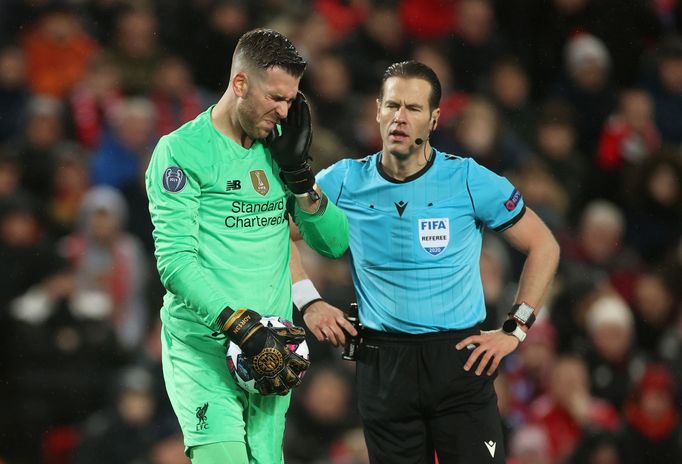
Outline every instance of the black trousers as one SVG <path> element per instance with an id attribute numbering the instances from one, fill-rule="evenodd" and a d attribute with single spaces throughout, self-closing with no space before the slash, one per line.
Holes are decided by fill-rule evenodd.
<path id="1" fill-rule="evenodd" d="M 365 330 L 357 361 L 357 385 L 360 414 L 363 422 L 365 437 L 371 464 L 432 464 L 436 453 L 440 464 L 503 464 L 505 460 L 502 425 L 493 384 L 494 376 L 476 376 L 473 368 L 468 372 L 462 368 L 470 352 L 467 348 L 457 351 L 454 344 L 470 335 L 480 333 L 477 327 L 467 330 L 443 332 L 422 335 L 392 334 Z"/>

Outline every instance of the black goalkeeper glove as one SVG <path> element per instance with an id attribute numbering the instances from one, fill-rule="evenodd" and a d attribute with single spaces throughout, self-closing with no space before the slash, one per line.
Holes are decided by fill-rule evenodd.
<path id="1" fill-rule="evenodd" d="M 222 325 L 222 330 L 229 338 L 241 348 L 246 363 L 250 366 L 254 376 L 255 386 L 261 395 L 286 395 L 290 389 L 299 385 L 301 381 L 300 374 L 308 368 L 310 362 L 288 349 L 287 344 L 301 344 L 305 339 L 305 330 L 301 327 L 296 326 L 279 328 L 268 328 L 260 323 L 261 317 L 257 312 L 243 308 L 235 311 L 228 317 Z M 223 314 L 233 311 L 227 307 L 219 319 L 223 321 Z"/>
<path id="2" fill-rule="evenodd" d="M 297 195 L 303 195 L 308 194 L 313 201 L 319 200 L 319 196 L 313 188 L 315 184 L 315 179 L 308 161 L 312 159 L 309 154 L 309 150 L 312 140 L 312 128 L 310 110 L 306 99 L 303 93 L 299 91 L 290 108 L 286 118 L 280 122 L 281 134 L 277 133 L 276 126 L 266 141 L 274 159 L 280 167 L 280 177 L 291 192 Z"/>

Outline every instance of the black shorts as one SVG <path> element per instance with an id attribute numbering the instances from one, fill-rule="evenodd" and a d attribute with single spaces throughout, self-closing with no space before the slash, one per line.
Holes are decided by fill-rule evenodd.
<path id="1" fill-rule="evenodd" d="M 434 451 L 440 464 L 480 464 L 505 462 L 502 425 L 493 384 L 495 376 L 475 375 L 474 368 L 464 372 L 463 366 L 470 352 L 468 349 L 456 350 L 455 344 L 466 337 L 480 333 L 477 327 L 465 330 L 419 335 L 385 333 L 365 330 L 357 361 L 357 385 L 360 414 L 363 422 L 365 438 L 372 464 L 425 464 L 434 462 Z"/>

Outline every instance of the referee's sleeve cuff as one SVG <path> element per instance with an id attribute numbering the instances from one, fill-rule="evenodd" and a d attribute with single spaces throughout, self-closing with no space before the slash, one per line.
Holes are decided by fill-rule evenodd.
<path id="1" fill-rule="evenodd" d="M 521 208 L 521 210 L 515 217 L 499 226 L 493 229 L 494 231 L 501 232 L 509 228 L 515 224 L 524 216 L 526 212 L 526 207 L 524 203 L 522 210 Z"/>

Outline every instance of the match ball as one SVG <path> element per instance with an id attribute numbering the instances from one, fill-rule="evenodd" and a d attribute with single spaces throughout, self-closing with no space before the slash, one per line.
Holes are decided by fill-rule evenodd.
<path id="1" fill-rule="evenodd" d="M 241 388 L 250 393 L 259 393 L 255 386 L 254 376 L 249 366 L 244 361 L 244 356 L 240 347 L 231 341 L 227 350 L 227 363 L 230 373 L 235 381 Z M 277 316 L 262 317 L 260 321 L 265 327 L 274 328 L 292 327 L 293 323 Z M 295 353 L 307 360 L 309 359 L 309 349 L 305 340 L 299 344 L 287 344 L 286 346 L 290 351 Z M 302 378 L 305 372 L 301 372 L 298 377 Z"/>

